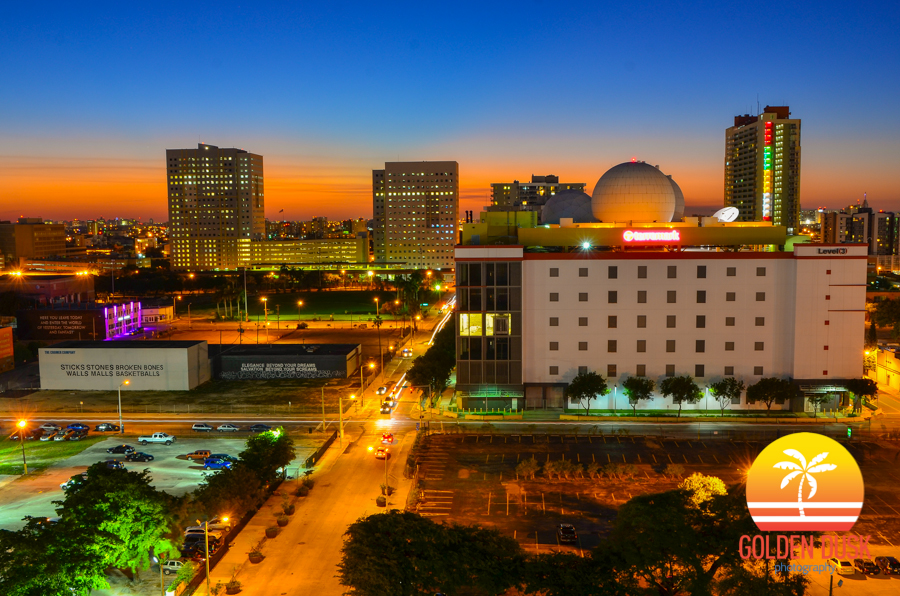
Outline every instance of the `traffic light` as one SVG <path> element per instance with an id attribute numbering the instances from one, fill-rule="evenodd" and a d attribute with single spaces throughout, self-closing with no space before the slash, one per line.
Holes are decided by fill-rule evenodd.
<path id="1" fill-rule="evenodd" d="M 852 438 L 852 429 L 851 427 L 847 427 L 847 437 L 848 439 Z"/>

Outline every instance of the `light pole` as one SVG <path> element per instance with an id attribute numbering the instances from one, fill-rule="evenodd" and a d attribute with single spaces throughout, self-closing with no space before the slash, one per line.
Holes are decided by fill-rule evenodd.
<path id="1" fill-rule="evenodd" d="M 418 322 L 421 318 L 421 316 L 416 314 L 415 319 L 414 328 L 413 332 L 412 341 L 413 346 L 414 346 L 416 333 L 417 331 L 417 326 Z"/>
<path id="2" fill-rule="evenodd" d="M 264 304 L 265 323 L 266 325 L 266 344 L 268 344 L 268 325 L 267 304 L 267 298 L 263 296 L 262 300 Z"/>
<path id="3" fill-rule="evenodd" d="M 381 324 L 380 315 L 380 305 L 379 298 L 377 297 L 375 298 L 376 308 L 376 317 L 375 321 L 377 332 L 379 351 L 381 366 L 380 370 L 383 372 L 384 369 L 383 354 L 380 341 L 380 328 Z"/>
<path id="4" fill-rule="evenodd" d="M 300 323 L 301 319 L 301 309 L 303 306 L 304 302 L 301 300 L 297 302 L 298 308 L 298 323 Z"/>
<path id="5" fill-rule="evenodd" d="M 372 285 L 374 273 L 371 269 L 367 273 L 368 276 L 370 281 L 370 290 L 372 289 Z"/>
<path id="6" fill-rule="evenodd" d="M 125 379 L 118 387 L 118 404 L 120 428 L 120 434 L 124 434 L 124 428 L 122 412 L 121 391 L 122 386 L 126 386 L 130 385 L 130 379 Z"/>
<path id="7" fill-rule="evenodd" d="M 159 565 L 160 571 L 160 580 L 161 596 L 165 596 L 164 576 L 163 567 L 164 562 L 168 559 L 161 552 L 156 558 Z"/>
<path id="8" fill-rule="evenodd" d="M 188 306 L 188 313 L 189 325 L 189 329 L 192 329 L 192 322 L 191 318 L 190 309 L 191 303 L 189 302 L 187 306 Z"/>
<path id="9" fill-rule="evenodd" d="M 342 448 L 343 444 L 344 433 L 343 424 L 343 416 L 342 399 L 342 395 L 339 394 L 339 429 L 340 445 Z"/>
<path id="10" fill-rule="evenodd" d="M 25 429 L 27 425 L 27 421 L 23 419 L 18 421 L 17 425 L 19 428 L 19 435 L 22 453 L 24 471 L 23 475 L 27 475 L 27 464 L 24 446 L 24 437 Z"/>

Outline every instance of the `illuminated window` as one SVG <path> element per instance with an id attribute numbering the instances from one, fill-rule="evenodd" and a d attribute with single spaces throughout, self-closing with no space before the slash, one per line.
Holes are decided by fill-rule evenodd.
<path id="1" fill-rule="evenodd" d="M 482 314 L 474 313 L 462 313 L 460 316 L 460 336 L 482 336 Z"/>

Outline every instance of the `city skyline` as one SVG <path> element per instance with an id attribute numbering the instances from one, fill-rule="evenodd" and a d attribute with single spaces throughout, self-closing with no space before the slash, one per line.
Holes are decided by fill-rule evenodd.
<path id="1" fill-rule="evenodd" d="M 149 13 L 137 8 L 37 11 L 22 5 L 10 8 L 10 35 L 0 42 L 6 55 L 22 57 L 7 68 L 19 91 L 0 100 L 7 121 L 0 142 L 1 219 L 34 214 L 50 219 L 120 215 L 165 220 L 167 180 L 158 159 L 168 149 L 203 143 L 249 149 L 267 156 L 267 218 L 305 219 L 326 211 L 335 218 L 370 216 L 371 170 L 388 161 L 453 160 L 460 164 L 460 209 L 477 211 L 489 204 L 491 182 L 547 173 L 585 182 L 589 193 L 603 171 L 632 158 L 658 164 L 677 179 L 685 194 L 688 212 L 722 206 L 724 129 L 739 115 L 769 105 L 788 105 L 804 119 L 803 208 L 844 206 L 867 193 L 872 204 L 900 210 L 900 196 L 889 174 L 899 155 L 900 117 L 893 108 L 900 80 L 892 34 L 899 18 L 887 3 L 863 8 L 834 3 L 807 9 L 787 8 L 766 24 L 766 37 L 781 37 L 780 56 L 790 56 L 791 77 L 772 77 L 770 62 L 742 55 L 741 77 L 735 78 L 735 56 L 720 50 L 731 42 L 732 23 L 746 20 L 745 10 L 717 5 L 694 10 L 659 8 L 636 13 L 626 6 L 571 5 L 549 13 L 480 6 L 476 14 L 430 7 L 380 9 L 331 7 L 312 15 L 293 7 L 240 19 L 205 19 L 202 7 L 180 7 L 177 21 L 162 6 Z M 246 52 L 204 58 L 205 47 L 227 38 L 241 39 Z M 234 90 L 225 62 L 237 68 L 254 66 L 258 82 Z M 177 90 L 190 87 L 216 98 L 199 102 Z M 386 41 L 380 31 L 389 25 L 404 33 Z M 537 37 L 515 33 L 539 29 Z"/>

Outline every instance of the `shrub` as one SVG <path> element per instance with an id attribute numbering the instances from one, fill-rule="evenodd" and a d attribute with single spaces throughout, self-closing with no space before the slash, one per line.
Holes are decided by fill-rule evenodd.
<path id="1" fill-rule="evenodd" d="M 315 481 L 311 476 L 307 475 L 303 478 L 302 482 L 302 486 L 308 489 L 312 489 L 315 483 Z"/>
<path id="2" fill-rule="evenodd" d="M 608 463 L 603 466 L 602 471 L 607 477 L 613 479 L 618 478 L 621 474 L 621 468 L 620 464 L 612 463 Z"/>
<path id="3" fill-rule="evenodd" d="M 667 464 L 663 470 L 663 475 L 675 477 L 680 478 L 684 475 L 685 471 L 684 466 L 680 464 Z"/>
<path id="4" fill-rule="evenodd" d="M 591 462 L 586 465 L 586 472 L 590 478 L 594 478 L 594 476 L 598 474 L 598 470 L 600 469 L 600 465 L 595 462 Z"/>
<path id="5" fill-rule="evenodd" d="M 623 468 L 623 473 L 632 479 L 638 474 L 639 468 L 634 464 L 626 464 Z"/>
<path id="6" fill-rule="evenodd" d="M 535 475 L 541 467 L 534 458 L 521 461 L 516 467 L 516 472 L 520 477 L 534 479 Z"/>
<path id="7" fill-rule="evenodd" d="M 297 496 L 301 497 L 305 497 L 308 496 L 309 492 L 309 488 L 305 485 L 301 485 L 297 490 L 296 492 Z"/>

